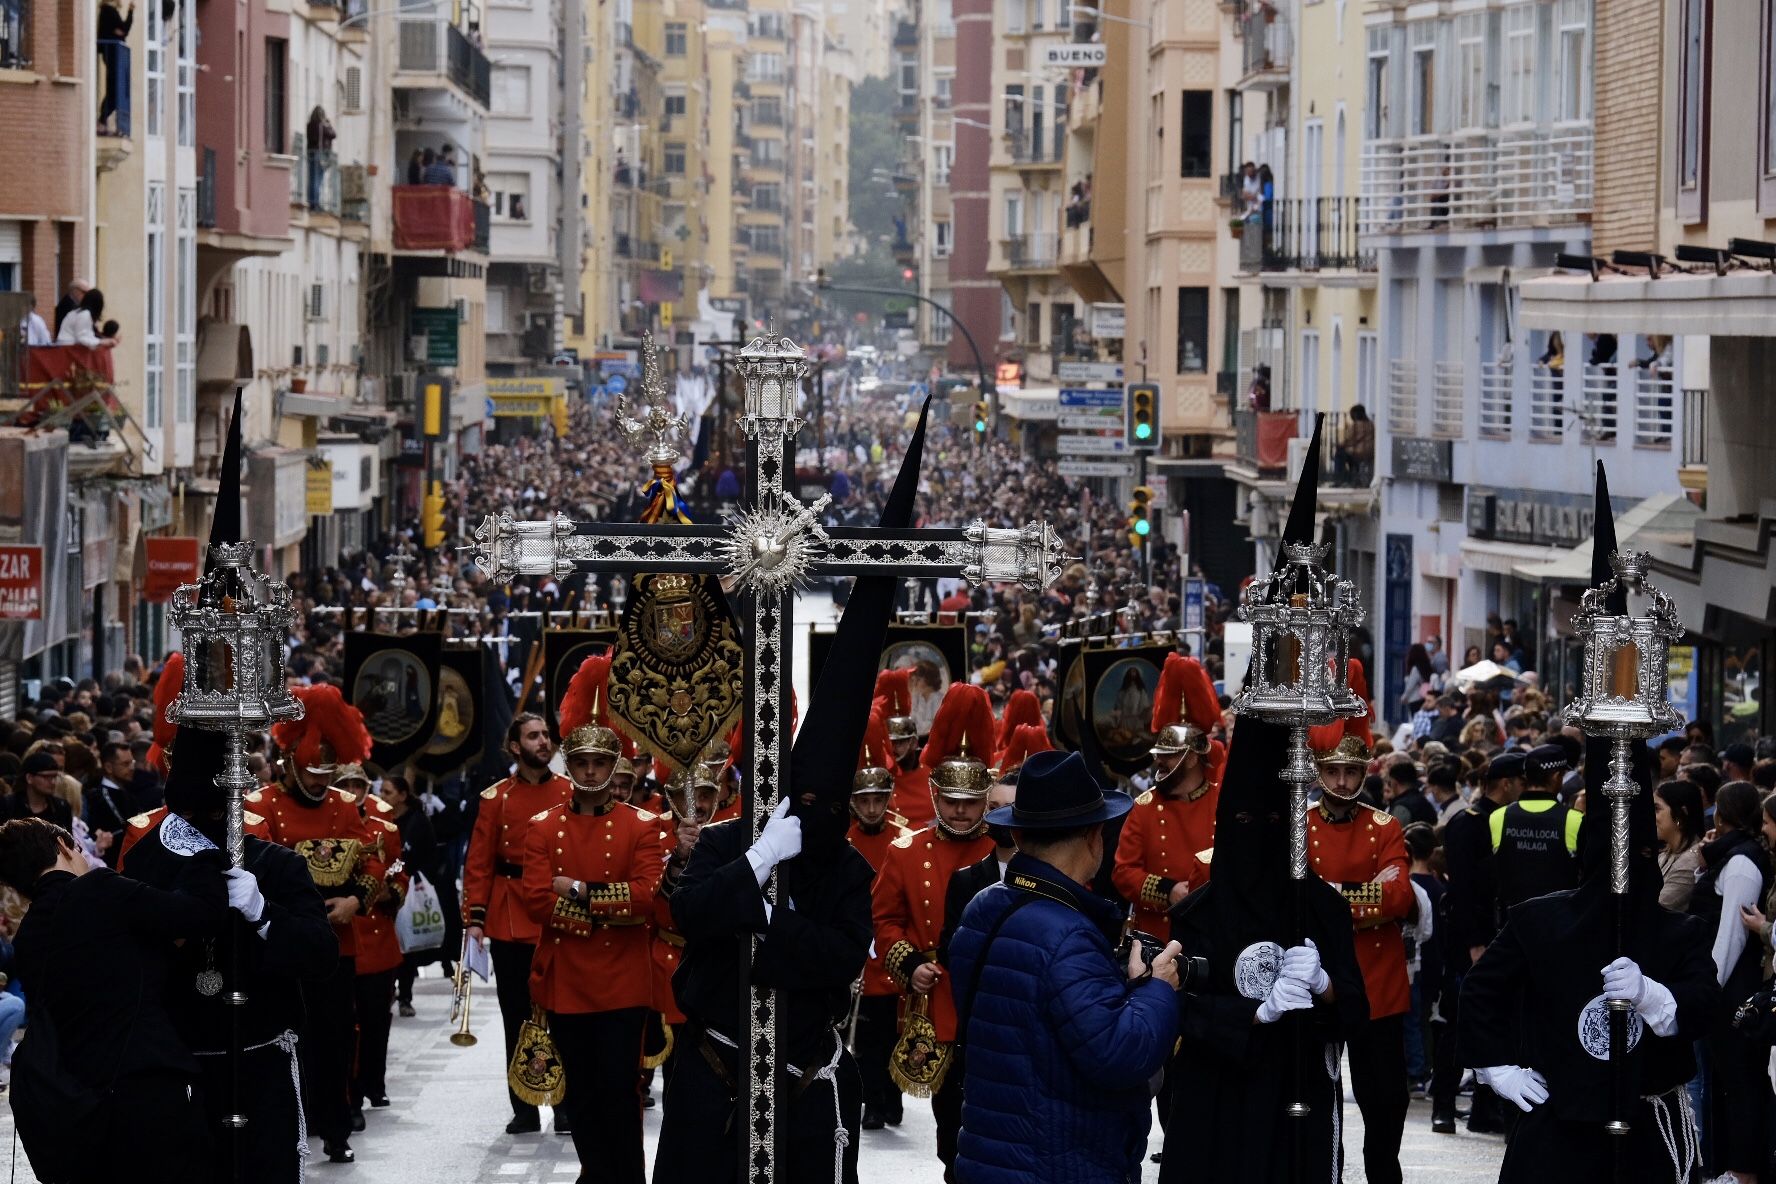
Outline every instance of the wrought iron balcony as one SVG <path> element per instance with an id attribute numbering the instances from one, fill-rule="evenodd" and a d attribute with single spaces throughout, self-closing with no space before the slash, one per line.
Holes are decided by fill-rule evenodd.
<path id="1" fill-rule="evenodd" d="M 1311 199 L 1286 199 L 1270 202 L 1268 220 L 1262 215 L 1245 220 L 1241 228 L 1241 269 L 1244 273 L 1344 270 L 1371 272 L 1377 270 L 1374 249 L 1363 250 L 1358 237 L 1363 221 L 1363 200 L 1356 197 L 1330 197 Z"/>
<path id="2" fill-rule="evenodd" d="M 1419 232 L 1478 226 L 1527 226 L 1582 221 L 1591 215 L 1593 200 L 1593 132 L 1589 124 L 1370 141 L 1364 145 L 1362 167 L 1362 230 L 1364 234 Z"/>

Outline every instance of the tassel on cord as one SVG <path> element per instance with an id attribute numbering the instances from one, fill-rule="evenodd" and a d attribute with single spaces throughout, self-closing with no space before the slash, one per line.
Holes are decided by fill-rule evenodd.
<path id="1" fill-rule="evenodd" d="M 639 517 L 640 522 L 646 524 L 662 523 L 684 525 L 693 525 L 694 521 L 689 514 L 689 508 L 679 496 L 671 464 L 655 464 L 653 468 L 653 480 L 640 491 L 647 500 L 646 505 Z"/>

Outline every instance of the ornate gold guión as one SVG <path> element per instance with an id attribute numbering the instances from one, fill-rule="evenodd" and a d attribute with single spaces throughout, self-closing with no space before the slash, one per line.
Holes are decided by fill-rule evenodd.
<path id="1" fill-rule="evenodd" d="M 647 750 L 658 755 L 675 772 L 692 768 L 711 743 L 728 732 L 743 710 L 745 656 L 732 620 L 711 600 L 714 594 L 706 583 L 675 574 L 640 579 L 622 622 L 622 638 L 613 656 L 608 694 L 610 714 Z"/>

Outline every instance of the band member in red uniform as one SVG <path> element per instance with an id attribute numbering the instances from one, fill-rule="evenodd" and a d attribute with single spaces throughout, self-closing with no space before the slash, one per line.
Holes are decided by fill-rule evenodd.
<path id="1" fill-rule="evenodd" d="M 984 824 L 987 793 L 994 779 L 982 760 L 970 754 L 990 751 L 994 722 L 986 693 L 977 686 L 954 682 L 937 711 L 922 759 L 931 771 L 931 790 L 936 817 L 931 825 L 892 841 L 872 898 L 876 943 L 887 971 L 904 993 L 925 1001 L 938 1041 L 954 1045 L 957 1021 L 950 986 L 935 958 L 944 926 L 944 899 L 952 873 L 981 860 L 994 848 Z M 961 1117 L 961 1074 L 953 1062 L 932 1102 L 938 1125 L 938 1153 L 947 1170 L 954 1160 Z"/>
<path id="2" fill-rule="evenodd" d="M 650 925 L 651 936 L 653 1001 L 643 1044 L 643 1103 L 647 1109 L 655 1105 L 652 1089 L 654 1070 L 661 1067 L 669 1082 L 675 1059 L 683 1047 L 676 1036 L 686 1021 L 673 993 L 672 978 L 681 962 L 685 941 L 671 915 L 670 892 L 689 861 L 704 826 L 713 817 L 722 769 L 718 762 L 701 761 L 680 777 L 666 777 L 665 808 L 658 816 L 663 861 L 662 888 L 655 900 Z"/>
<path id="3" fill-rule="evenodd" d="M 294 693 L 304 706 L 304 719 L 274 726 L 271 736 L 281 756 L 283 781 L 247 795 L 247 808 L 259 818 L 252 831 L 263 839 L 291 848 L 306 860 L 311 879 L 322 897 L 341 952 L 333 975 L 305 987 L 306 1015 L 300 1042 L 304 1103 L 308 1126 L 320 1133 L 330 1162 L 350 1164 L 351 1070 L 355 1041 L 356 939 L 352 922 L 379 894 L 387 868 L 352 796 L 331 786 L 340 764 L 359 764 L 370 755 L 371 741 L 360 714 L 332 684 L 295 689 Z"/>
<path id="4" fill-rule="evenodd" d="M 532 819 L 544 810 L 565 803 L 572 793 L 569 781 L 549 770 L 555 747 L 545 720 L 532 712 L 516 715 L 506 733 L 506 750 L 515 762 L 514 774 L 483 790 L 465 861 L 463 898 L 465 933 L 469 941 L 491 940 L 490 950 L 508 1060 L 515 1049 L 520 1026 L 529 1017 L 532 1005 L 529 983 L 532 960 L 540 930 L 523 905 L 519 892 L 523 853 Z M 508 1134 L 532 1133 L 541 1130 L 538 1109 L 508 1092 L 513 1115 L 506 1128 Z M 557 1130 L 561 1129 L 562 1115 L 556 1114 Z"/>
<path id="5" fill-rule="evenodd" d="M 573 790 L 571 802 L 542 811 L 534 818 L 526 839 L 521 890 L 527 911 L 542 931 L 531 974 L 531 995 L 546 1012 L 569 1086 L 564 1100 L 581 1166 L 580 1181 L 645 1184 L 640 1081 L 637 1072 L 646 1020 L 653 1000 L 650 921 L 664 866 L 658 816 L 612 799 L 611 780 L 623 743 L 612 729 L 587 722 L 568 730 L 563 746 Z M 565 701 L 561 719 L 565 730 L 572 722 Z"/>
<path id="6" fill-rule="evenodd" d="M 1348 1041 L 1352 1091 L 1363 1117 L 1365 1128 L 1363 1155 L 1368 1180 L 1382 1184 L 1400 1184 L 1399 1151 L 1409 1104 L 1406 1082 L 1403 1025 L 1411 998 L 1400 922 L 1416 909 L 1402 829 L 1393 816 L 1357 801 L 1370 758 L 1366 718 L 1346 722 L 1345 733 L 1334 749 L 1316 753 L 1323 793 L 1318 806 L 1309 810 L 1309 855 L 1314 871 L 1340 891 L 1348 902 L 1355 933 L 1355 948 L 1370 1006 L 1370 1019 Z"/>
<path id="7" fill-rule="evenodd" d="M 370 781 L 360 765 L 342 766 L 336 779 L 340 788 L 353 796 L 375 849 L 375 857 L 386 869 L 371 899 L 352 922 L 357 951 L 355 995 L 358 1039 L 352 1094 L 353 1105 L 352 1130 L 361 1132 L 365 1127 L 363 1111 L 366 1100 L 372 1108 L 387 1108 L 386 1071 L 396 974 L 404 961 L 394 922 L 406 895 L 409 878 L 402 861 L 399 829 L 391 819 L 392 807 L 369 793 Z"/>
<path id="8" fill-rule="evenodd" d="M 863 1088 L 862 1130 L 876 1130 L 888 1125 L 898 1126 L 903 1118 L 903 1098 L 887 1067 L 898 1025 L 898 1006 L 903 989 L 887 972 L 879 949 L 864 968 L 857 1008 L 855 1046 Z M 895 782 L 889 768 L 892 759 L 883 716 L 873 713 L 866 728 L 865 744 L 854 779 L 850 803 L 853 820 L 846 837 L 878 874 L 886 860 L 889 847 L 896 839 L 914 834 L 890 814 L 889 805 Z"/>
<path id="9" fill-rule="evenodd" d="M 889 809 L 912 828 L 928 826 L 935 816 L 930 783 L 930 770 L 922 761 L 922 750 L 912 712 L 909 669 L 901 668 L 879 672 L 875 687 L 875 711 L 883 716 L 891 749 L 894 790 Z M 976 750 L 975 755 L 983 761 L 990 755 L 990 750 Z"/>

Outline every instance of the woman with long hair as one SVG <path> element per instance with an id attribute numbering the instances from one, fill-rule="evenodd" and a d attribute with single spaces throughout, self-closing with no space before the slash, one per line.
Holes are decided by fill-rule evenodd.
<path id="1" fill-rule="evenodd" d="M 1663 848 L 1658 858 L 1663 882 L 1658 903 L 1674 911 L 1688 911 L 1700 860 L 1699 850 L 1706 823 L 1700 790 L 1694 785 L 1686 781 L 1668 780 L 1657 785 L 1654 797 L 1656 829 Z"/>
<path id="2" fill-rule="evenodd" d="M 1709 923 L 1715 934 L 1712 951 L 1721 992 L 1711 1028 L 1706 1040 L 1710 1070 L 1706 1102 L 1711 1151 L 1707 1156 L 1709 1171 L 1727 1175 L 1740 1184 L 1754 1184 L 1765 1156 L 1762 1116 L 1769 1085 L 1764 1076 L 1764 1053 L 1733 1027 L 1734 1012 L 1762 985 L 1762 944 L 1750 940 L 1744 915 L 1767 897 L 1771 884 L 1770 861 L 1762 839 L 1762 805 L 1755 787 L 1743 781 L 1725 783 L 1716 795 L 1713 832 L 1700 848 L 1701 867 L 1687 911 Z"/>
<path id="3" fill-rule="evenodd" d="M 1405 662 L 1405 684 L 1399 703 L 1408 719 L 1417 712 L 1423 699 L 1430 690 L 1433 677 L 1433 672 L 1428 652 L 1422 643 L 1414 643 L 1409 649 Z"/>

